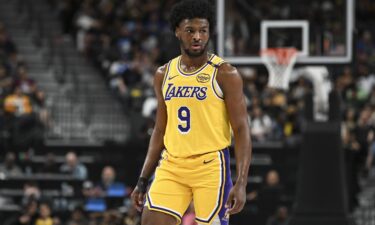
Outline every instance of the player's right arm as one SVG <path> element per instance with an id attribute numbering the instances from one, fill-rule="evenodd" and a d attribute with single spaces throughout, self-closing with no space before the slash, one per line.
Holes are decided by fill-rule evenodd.
<path id="1" fill-rule="evenodd" d="M 142 208 L 146 191 L 147 184 L 150 177 L 154 172 L 160 158 L 161 153 L 164 148 L 164 144 L 163 140 L 165 132 L 167 121 L 167 115 L 166 106 L 163 98 L 162 89 L 162 85 L 164 77 L 166 70 L 166 64 L 157 70 L 154 77 L 154 89 L 158 103 L 157 106 L 156 123 L 153 132 L 151 136 L 147 154 L 140 176 L 138 183 L 131 195 L 132 200 L 137 209 L 140 210 Z"/>

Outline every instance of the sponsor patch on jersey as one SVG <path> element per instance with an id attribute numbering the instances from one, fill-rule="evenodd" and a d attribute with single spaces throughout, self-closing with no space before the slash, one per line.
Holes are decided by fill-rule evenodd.
<path id="1" fill-rule="evenodd" d="M 205 73 L 200 73 L 202 74 L 198 74 L 196 77 L 197 81 L 200 83 L 206 83 L 210 81 L 210 75 Z"/>

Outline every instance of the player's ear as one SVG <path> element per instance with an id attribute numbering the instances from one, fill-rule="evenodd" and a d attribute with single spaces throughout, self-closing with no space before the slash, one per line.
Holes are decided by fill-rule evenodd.
<path id="1" fill-rule="evenodd" d="M 180 40 L 181 36 L 180 38 L 181 32 L 179 27 L 176 27 L 175 31 L 175 35 L 178 40 Z"/>
<path id="2" fill-rule="evenodd" d="M 176 38 L 180 41 L 181 41 L 180 35 L 176 34 Z"/>

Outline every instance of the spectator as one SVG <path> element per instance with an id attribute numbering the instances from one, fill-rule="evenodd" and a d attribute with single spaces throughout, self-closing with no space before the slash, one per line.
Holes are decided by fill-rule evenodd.
<path id="1" fill-rule="evenodd" d="M 8 176 L 13 176 L 22 175 L 22 171 L 20 167 L 17 165 L 16 164 L 16 157 L 15 153 L 11 152 L 8 152 L 5 157 L 4 163 L 0 164 L 0 173 L 3 173 Z"/>
<path id="2" fill-rule="evenodd" d="M 94 31 L 98 31 L 101 27 L 101 21 L 97 18 L 95 10 L 96 11 L 90 1 L 83 1 L 81 10 L 77 14 L 77 18 L 75 22 L 77 27 L 77 35 L 76 39 L 77 43 L 77 47 L 80 52 L 87 53 L 86 50 L 87 51 L 91 42 L 92 42 L 93 36 Z"/>
<path id="3" fill-rule="evenodd" d="M 1 29 L 0 32 L 0 53 L 4 53 L 6 56 L 10 56 L 12 54 L 17 52 L 16 46 L 6 33 L 4 29 Z"/>
<path id="4" fill-rule="evenodd" d="M 342 128 L 343 136 L 347 133 L 355 130 L 356 126 L 356 113 L 354 108 L 349 108 L 347 109 L 346 109 L 344 117 L 342 124 Z"/>
<path id="5" fill-rule="evenodd" d="M 240 55 L 245 55 L 247 54 L 246 50 L 248 49 L 247 43 L 249 42 L 249 28 L 246 20 L 244 20 L 242 16 L 232 9 L 230 9 L 226 12 L 228 12 L 228 19 L 226 19 L 226 28 L 225 33 L 228 34 L 229 38 L 227 40 L 225 44 L 226 44 L 229 55 L 239 56 Z"/>
<path id="6" fill-rule="evenodd" d="M 8 95 L 5 99 L 5 111 L 15 116 L 16 117 L 31 117 L 33 111 L 30 98 L 26 95 L 22 93 L 20 87 L 15 87 L 13 93 L 14 94 Z"/>
<path id="7" fill-rule="evenodd" d="M 55 217 L 52 217 L 51 207 L 46 203 L 41 203 L 39 206 L 39 215 L 35 222 L 35 225 L 59 225 L 60 223 L 60 222 L 59 218 Z"/>
<path id="8" fill-rule="evenodd" d="M 252 112 L 251 121 L 251 127 L 252 133 L 251 133 L 254 140 L 255 141 L 265 141 L 268 137 L 269 136 L 272 129 L 272 121 L 270 117 L 266 114 L 264 114 L 262 109 L 259 107 L 254 107 Z"/>
<path id="9" fill-rule="evenodd" d="M 115 184 L 116 174 L 115 169 L 111 166 L 105 166 L 102 171 L 101 177 L 101 181 L 99 185 L 99 188 L 103 191 L 105 192 L 114 182 Z"/>
<path id="10" fill-rule="evenodd" d="M 39 172 L 42 173 L 50 173 L 54 174 L 55 173 L 59 173 L 59 167 L 57 163 L 56 162 L 55 156 L 52 152 L 48 152 L 46 155 L 46 158 L 43 165 L 40 169 Z"/>
<path id="11" fill-rule="evenodd" d="M 100 223 L 101 225 L 112 224 L 120 224 L 122 217 L 119 211 L 115 210 L 108 210 L 103 213 L 103 218 L 101 223 Z"/>
<path id="12" fill-rule="evenodd" d="M 45 107 L 45 94 L 43 91 L 39 90 L 36 83 L 34 79 L 31 79 L 28 75 L 26 68 L 24 65 L 22 65 L 17 67 L 17 78 L 14 83 L 15 86 L 20 88 L 22 93 L 26 95 L 30 98 L 32 107 L 33 107 L 33 111 L 37 114 L 39 119 L 45 126 L 49 126 L 50 121 L 48 112 L 46 108 Z"/>
<path id="13" fill-rule="evenodd" d="M 18 218 L 17 225 L 35 225 L 35 222 L 38 216 L 38 202 L 35 200 L 30 200 L 32 201 L 28 202 L 22 215 Z"/>
<path id="14" fill-rule="evenodd" d="M 126 72 L 128 70 L 128 66 L 126 63 L 122 62 L 114 62 L 110 67 L 109 72 L 110 70 L 109 77 L 109 85 L 113 92 L 118 94 L 119 96 L 124 97 L 127 93 L 128 92 L 127 87 L 122 76 L 122 74 Z"/>
<path id="15" fill-rule="evenodd" d="M 27 203 L 32 201 L 34 200 L 39 201 L 41 196 L 41 191 L 37 185 L 36 183 L 32 182 L 27 182 L 29 183 L 25 183 L 23 189 L 23 197 L 22 201 L 23 205 L 27 204 Z"/>
<path id="16" fill-rule="evenodd" d="M 96 190 L 97 196 L 105 196 L 108 194 L 108 190 L 109 188 L 117 186 L 117 188 L 123 188 L 124 193 L 125 197 L 131 191 L 125 185 L 117 181 L 116 180 L 116 173 L 115 169 L 111 166 L 105 166 L 102 171 L 100 183 L 96 186 Z"/>
<path id="17" fill-rule="evenodd" d="M 88 225 L 88 219 L 87 219 L 84 211 L 82 207 L 76 207 L 72 212 L 70 218 L 67 222 L 66 224 L 69 225 Z"/>
<path id="18" fill-rule="evenodd" d="M 30 98 L 26 95 L 22 93 L 19 87 L 15 87 L 13 94 L 10 95 L 5 98 L 5 109 L 7 120 L 8 121 L 12 137 L 13 144 L 20 146 L 26 146 L 24 147 L 40 144 L 43 137 L 42 130 L 40 130 L 39 122 L 34 112 L 32 107 Z"/>
<path id="19" fill-rule="evenodd" d="M 94 188 L 94 184 L 90 181 L 86 180 L 88 181 L 84 181 L 82 185 L 82 193 L 84 197 L 88 199 L 91 198 L 96 197 L 98 196 L 98 192 L 96 188 Z"/>
<path id="20" fill-rule="evenodd" d="M 252 192 L 247 195 L 247 200 L 252 200 L 257 199 L 258 204 L 261 211 L 266 212 L 274 212 L 275 208 L 281 201 L 283 197 L 284 193 L 284 186 L 281 184 L 279 174 L 277 170 L 270 170 L 266 175 L 264 185 L 257 191 Z"/>
<path id="21" fill-rule="evenodd" d="M 358 73 L 359 77 L 357 81 L 358 94 L 360 99 L 364 101 L 370 93 L 372 88 L 375 84 L 375 74 L 371 73 L 370 70 L 369 66 L 366 64 L 362 64 L 358 65 Z"/>
<path id="22" fill-rule="evenodd" d="M 17 78 L 15 81 L 14 85 L 20 88 L 22 93 L 29 96 L 32 100 L 34 102 L 38 105 L 40 106 L 44 104 L 44 92 L 40 91 L 37 87 L 35 80 L 30 78 L 28 75 L 26 68 L 23 64 L 22 66 L 18 66 L 17 71 Z"/>
<path id="23" fill-rule="evenodd" d="M 287 207 L 283 206 L 281 206 L 276 210 L 275 214 L 268 219 L 266 225 L 287 225 L 288 223 L 288 211 Z"/>
<path id="24" fill-rule="evenodd" d="M 360 156 L 360 145 L 358 142 L 354 132 L 349 130 L 344 133 L 342 138 L 343 148 L 345 155 L 346 173 L 348 188 L 348 192 L 349 196 L 348 196 L 350 212 L 354 209 L 354 207 L 358 205 L 357 195 L 360 189 L 358 175 L 360 167 L 358 164 L 358 160 Z"/>
<path id="25" fill-rule="evenodd" d="M 69 174 L 78 179 L 79 179 L 83 180 L 87 178 L 87 168 L 81 163 L 78 160 L 76 153 L 75 153 L 71 151 L 66 154 L 66 161 L 60 168 L 60 172 L 67 174 Z"/>
<path id="26" fill-rule="evenodd" d="M 0 63 L 0 96 L 2 97 L 1 99 L 7 95 L 10 93 L 12 85 L 12 79 L 10 75 L 7 72 L 6 68 L 2 65 Z M 1 102 L 0 103 L 1 105 Z"/>
<path id="27" fill-rule="evenodd" d="M 355 130 L 355 135 L 357 139 L 360 146 L 358 163 L 361 165 L 364 165 L 365 159 L 367 156 L 368 148 L 370 139 L 372 122 L 371 121 L 372 109 L 368 106 L 366 106 L 360 111 L 359 116 Z"/>

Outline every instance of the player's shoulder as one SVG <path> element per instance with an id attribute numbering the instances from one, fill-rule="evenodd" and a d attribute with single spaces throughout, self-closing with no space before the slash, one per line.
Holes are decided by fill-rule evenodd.
<path id="1" fill-rule="evenodd" d="M 158 76 L 162 75 L 163 77 L 167 69 L 168 65 L 168 63 L 167 63 L 163 65 L 159 67 L 158 67 L 155 73 L 155 76 L 160 75 Z"/>
<path id="2" fill-rule="evenodd" d="M 218 77 L 227 77 L 240 76 L 240 75 L 236 67 L 227 62 L 223 62 L 223 63 L 219 65 L 218 70 Z"/>
<path id="3" fill-rule="evenodd" d="M 169 61 L 163 65 L 157 68 L 156 73 L 155 71 L 155 75 L 158 75 L 164 77 L 165 74 L 168 70 L 168 68 L 172 62 L 178 60 L 179 56 L 178 56 L 174 58 Z"/>

